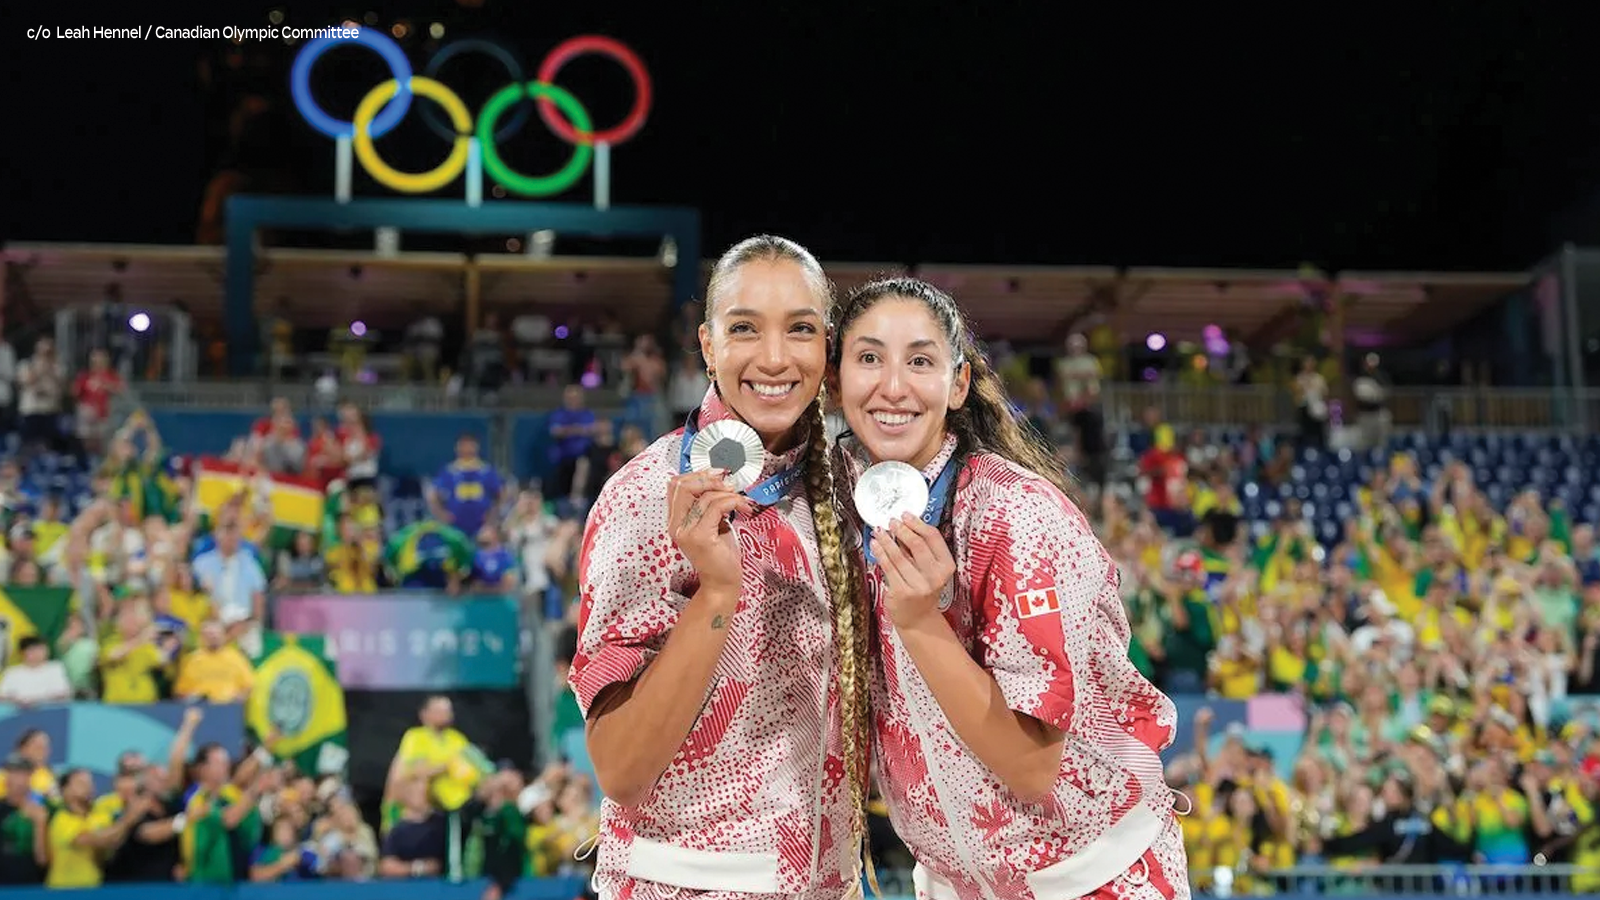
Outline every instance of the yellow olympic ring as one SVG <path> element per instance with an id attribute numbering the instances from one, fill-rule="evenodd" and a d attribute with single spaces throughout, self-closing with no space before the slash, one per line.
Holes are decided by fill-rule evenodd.
<path id="1" fill-rule="evenodd" d="M 399 81 L 390 79 L 374 87 L 359 104 L 352 119 L 354 153 L 371 176 L 380 183 L 398 191 L 409 193 L 422 193 L 434 191 L 452 182 L 465 170 L 471 152 L 472 122 L 468 109 L 458 95 L 436 80 L 421 76 L 411 76 L 408 87 L 414 94 L 433 100 L 445 110 L 456 132 L 452 151 L 445 161 L 432 170 L 419 173 L 402 172 L 388 165 L 378 154 L 373 141 L 371 124 L 378 113 L 399 91 Z"/>

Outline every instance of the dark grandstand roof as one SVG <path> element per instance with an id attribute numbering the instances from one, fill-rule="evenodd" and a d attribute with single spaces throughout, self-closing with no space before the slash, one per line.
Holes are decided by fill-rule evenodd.
<path id="1" fill-rule="evenodd" d="M 1311 290 L 1330 289 L 1344 297 L 1345 330 L 1361 344 L 1437 335 L 1528 282 L 1522 273 L 1343 273 L 1329 283 L 1319 275 L 1283 270 L 993 266 L 928 264 L 908 269 L 956 295 L 984 336 L 1030 342 L 1059 339 L 1100 312 L 1130 341 L 1157 330 L 1177 340 L 1198 338 L 1206 325 L 1217 324 L 1255 343 L 1269 343 L 1290 326 Z M 300 327 L 335 327 L 359 318 L 376 328 L 397 328 L 426 310 L 438 315 L 454 315 L 467 290 L 468 256 L 456 253 L 408 253 L 395 259 L 367 252 L 277 248 L 261 255 L 255 295 L 259 311 L 277 311 L 281 300 Z M 126 303 L 164 304 L 179 301 L 202 322 L 221 317 L 223 254 L 220 247 L 161 247 L 126 245 L 16 244 L 0 254 L 14 269 L 13 300 L 48 310 L 100 300 L 107 283 L 119 282 Z M 544 261 L 510 253 L 475 256 L 481 309 L 507 317 L 533 312 L 572 317 L 614 311 L 628 331 L 656 328 L 671 298 L 670 272 L 657 259 L 642 257 L 555 257 Z M 872 277 L 907 273 L 908 266 L 881 262 L 827 262 L 824 266 L 842 294 Z M 702 263 L 702 278 L 709 275 L 710 261 Z"/>

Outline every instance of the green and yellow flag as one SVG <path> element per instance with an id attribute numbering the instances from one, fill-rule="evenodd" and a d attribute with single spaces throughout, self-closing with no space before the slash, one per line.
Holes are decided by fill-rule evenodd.
<path id="1" fill-rule="evenodd" d="M 246 722 L 258 741 L 275 736 L 268 748 L 277 758 L 293 760 L 302 773 L 314 776 L 343 773 L 348 757 L 346 738 L 347 725 L 344 692 L 336 677 L 334 663 L 326 656 L 324 637 L 270 632 L 264 635 L 261 655 L 256 661 L 256 683 L 246 703 Z"/>
<path id="2" fill-rule="evenodd" d="M 34 635 L 41 637 L 50 645 L 52 652 L 71 614 L 73 592 L 72 588 L 51 586 L 31 587 L 9 586 L 0 591 L 0 667 L 10 663 L 22 639 Z"/>

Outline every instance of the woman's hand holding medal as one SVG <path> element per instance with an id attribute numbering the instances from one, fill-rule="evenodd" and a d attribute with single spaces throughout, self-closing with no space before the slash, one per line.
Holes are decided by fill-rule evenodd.
<path id="1" fill-rule="evenodd" d="M 890 521 L 887 527 L 873 529 L 871 549 L 884 576 L 883 602 L 897 631 L 917 626 L 931 616 L 940 616 L 940 598 L 954 577 L 956 566 L 944 538 L 937 530 L 914 515 L 906 513 Z"/>
<path id="2" fill-rule="evenodd" d="M 684 448 L 686 472 L 669 481 L 668 533 L 695 569 L 702 587 L 737 598 L 741 589 L 742 570 L 738 545 L 728 521 L 732 513 L 753 514 L 757 504 L 741 492 L 755 482 L 762 469 L 765 454 L 758 434 L 747 425 L 737 420 L 722 420 L 694 432 L 690 444 Z"/>
<path id="3" fill-rule="evenodd" d="M 752 514 L 755 508 L 753 501 L 737 491 L 728 483 L 726 470 L 711 469 L 678 475 L 670 480 L 668 490 L 668 533 L 696 571 L 702 588 L 739 594 L 741 582 L 740 549 L 728 523 L 729 516 L 734 513 Z"/>

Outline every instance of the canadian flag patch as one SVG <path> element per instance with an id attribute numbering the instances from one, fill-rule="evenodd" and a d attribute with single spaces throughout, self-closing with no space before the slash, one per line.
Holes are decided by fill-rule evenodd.
<path id="1" fill-rule="evenodd" d="M 1042 615 L 1060 612 L 1060 603 L 1057 591 L 1054 586 L 1020 593 L 1015 598 L 1017 613 L 1018 617 L 1024 619 Z"/>

